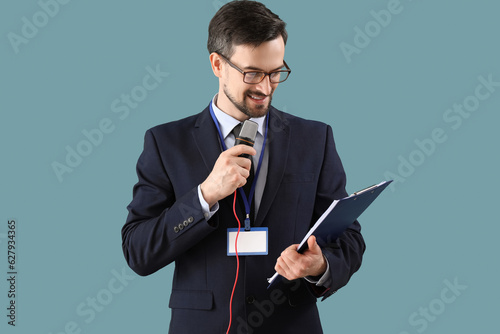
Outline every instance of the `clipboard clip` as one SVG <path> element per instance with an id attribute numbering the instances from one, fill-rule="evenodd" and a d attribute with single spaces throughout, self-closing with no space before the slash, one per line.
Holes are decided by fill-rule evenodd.
<path id="1" fill-rule="evenodd" d="M 358 191 L 353 193 L 354 194 L 351 194 L 355 196 L 371 190 L 377 187 L 378 185 L 376 184 L 374 185 L 373 185 Z"/>

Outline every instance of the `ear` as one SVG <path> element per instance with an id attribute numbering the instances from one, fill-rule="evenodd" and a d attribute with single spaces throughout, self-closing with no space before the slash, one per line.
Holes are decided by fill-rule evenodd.
<path id="1" fill-rule="evenodd" d="M 221 57 L 216 53 L 214 52 L 210 54 L 210 61 L 211 65 L 214 75 L 220 78 L 222 77 L 222 61 Z"/>

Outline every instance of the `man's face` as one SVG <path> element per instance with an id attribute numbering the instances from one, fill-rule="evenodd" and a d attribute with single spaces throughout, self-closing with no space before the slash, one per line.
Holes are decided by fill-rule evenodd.
<path id="1" fill-rule="evenodd" d="M 219 94 L 217 102 L 218 107 L 225 112 L 240 120 L 247 119 L 251 117 L 260 117 L 266 115 L 270 107 L 273 94 L 278 85 L 277 83 L 271 83 L 267 75 L 260 84 L 248 84 L 243 81 L 243 75 L 238 71 L 222 60 L 223 66 L 221 73 L 220 82 Z M 274 40 L 264 43 L 257 47 L 245 45 L 234 46 L 234 53 L 229 60 L 235 65 L 245 72 L 254 71 L 260 71 L 269 72 L 281 69 L 284 65 L 283 60 L 284 58 L 285 46 L 281 36 Z"/>

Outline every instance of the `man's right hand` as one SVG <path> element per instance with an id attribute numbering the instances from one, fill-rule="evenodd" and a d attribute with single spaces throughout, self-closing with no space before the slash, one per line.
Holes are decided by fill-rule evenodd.
<path id="1" fill-rule="evenodd" d="M 209 205 L 211 207 L 220 200 L 226 197 L 232 193 L 238 188 L 246 184 L 247 179 L 250 174 L 251 162 L 248 158 L 239 157 L 239 155 L 244 154 L 255 155 L 256 153 L 255 148 L 245 145 L 237 145 L 220 154 L 220 155 L 216 162 L 212 171 L 205 181 L 201 185 L 201 191 L 205 200 Z"/>

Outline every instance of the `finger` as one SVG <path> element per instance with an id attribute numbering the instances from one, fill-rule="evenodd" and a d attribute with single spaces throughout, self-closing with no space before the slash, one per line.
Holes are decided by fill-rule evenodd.
<path id="1" fill-rule="evenodd" d="M 256 150 L 253 147 L 246 145 L 241 144 L 239 145 L 234 146 L 226 151 L 229 154 L 233 156 L 238 156 L 242 154 L 247 154 L 252 155 L 252 156 L 256 154 Z"/>
<path id="2" fill-rule="evenodd" d="M 248 170 L 234 161 L 229 161 L 227 164 L 222 167 L 221 173 L 223 177 L 229 177 L 234 178 L 234 181 L 243 182 L 244 182 L 249 175 L 250 174 Z"/>
<path id="3" fill-rule="evenodd" d="M 281 254 L 280 258 L 280 262 L 279 262 L 286 272 L 287 274 L 287 278 L 289 278 L 296 275 L 298 270 L 300 270 L 301 266 L 302 266 L 300 256 L 295 250 L 287 249 Z M 292 279 L 295 278 L 294 276 Z"/>
<path id="4" fill-rule="evenodd" d="M 308 240 L 308 248 L 303 254 L 314 261 L 319 261 L 320 257 L 324 256 L 320 247 L 316 241 L 316 237 L 311 236 Z"/>
<path id="5" fill-rule="evenodd" d="M 278 258 L 275 268 L 276 272 L 280 275 L 288 279 L 292 279 L 292 270 L 284 260 L 281 256 L 280 258 Z"/>
<path id="6" fill-rule="evenodd" d="M 298 262 L 300 259 L 301 253 L 300 255 L 297 251 L 298 244 L 292 244 L 284 250 L 281 254 L 282 257 L 286 258 L 287 262 L 291 264 Z"/>
<path id="7" fill-rule="evenodd" d="M 280 257 L 277 259 L 276 266 L 278 272 L 278 270 L 281 271 L 283 273 L 285 273 L 289 271 L 289 267 L 288 266 L 282 257 Z"/>
<path id="8" fill-rule="evenodd" d="M 250 159 L 243 157 L 235 157 L 233 161 L 239 166 L 249 172 L 249 171 L 251 167 L 251 163 Z M 245 177 L 248 177 L 249 173 L 248 175 Z"/>
<path id="9" fill-rule="evenodd" d="M 289 246 L 282 252 L 289 251 L 297 252 L 297 251 L 299 244 L 293 244 Z"/>
<path id="10" fill-rule="evenodd" d="M 293 280 L 305 276 L 301 274 L 302 270 L 301 265 L 294 263 L 290 262 L 286 257 L 280 257 L 278 264 L 281 269 L 281 273 L 277 270 L 278 273 L 284 277 L 289 280 Z"/>
<path id="11" fill-rule="evenodd" d="M 274 268 L 277 273 L 283 276 L 284 276 L 285 271 L 284 270 L 281 264 L 281 261 L 279 257 L 277 260 Z"/>

